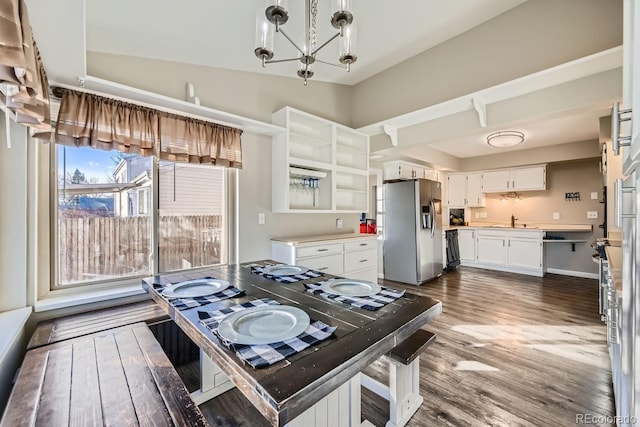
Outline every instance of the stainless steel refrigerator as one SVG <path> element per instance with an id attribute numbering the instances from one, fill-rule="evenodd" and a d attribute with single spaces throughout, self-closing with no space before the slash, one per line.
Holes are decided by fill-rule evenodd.
<path id="1" fill-rule="evenodd" d="M 441 197 L 441 183 L 424 179 L 416 179 L 404 181 L 390 181 L 384 183 L 385 213 L 385 236 L 383 249 L 384 261 L 384 275 L 385 279 L 416 285 L 420 285 L 424 282 L 442 274 L 443 268 Z"/>

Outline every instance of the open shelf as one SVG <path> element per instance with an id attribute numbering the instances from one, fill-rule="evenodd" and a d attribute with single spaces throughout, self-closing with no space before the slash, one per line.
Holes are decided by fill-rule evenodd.
<path id="1" fill-rule="evenodd" d="M 273 114 L 273 121 L 286 129 L 286 133 L 274 137 L 272 145 L 272 180 L 273 190 L 272 208 L 274 212 L 360 212 L 368 210 L 369 184 L 369 157 L 369 137 L 344 126 L 286 106 Z"/>

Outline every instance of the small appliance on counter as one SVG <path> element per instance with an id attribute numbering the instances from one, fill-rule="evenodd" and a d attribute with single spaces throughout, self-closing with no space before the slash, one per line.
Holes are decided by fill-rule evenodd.
<path id="1" fill-rule="evenodd" d="M 454 226 L 461 226 L 465 224 L 464 213 L 464 209 L 450 209 L 449 212 L 449 225 Z"/>
<path id="2" fill-rule="evenodd" d="M 360 218 L 360 233 L 363 234 L 377 234 L 377 224 L 375 219 L 366 219 L 365 217 L 365 213 L 361 213 Z"/>

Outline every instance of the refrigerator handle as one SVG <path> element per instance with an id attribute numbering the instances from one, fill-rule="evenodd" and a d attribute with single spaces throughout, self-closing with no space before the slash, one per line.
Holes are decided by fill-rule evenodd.
<path id="1" fill-rule="evenodd" d="M 433 199 L 432 198 L 430 202 L 432 214 L 432 223 L 431 234 L 433 238 L 435 235 L 437 224 L 437 215 L 435 207 L 435 203 Z"/>

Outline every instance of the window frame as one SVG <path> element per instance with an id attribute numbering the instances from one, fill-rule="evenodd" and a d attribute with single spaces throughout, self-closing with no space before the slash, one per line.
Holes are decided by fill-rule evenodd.
<path id="1" fill-rule="evenodd" d="M 153 260 L 150 271 L 145 273 L 101 280 L 96 280 L 60 285 L 58 275 L 59 266 L 58 238 L 58 149 L 63 146 L 53 142 L 44 147 L 48 154 L 40 159 L 41 164 L 45 164 L 48 171 L 48 191 L 39 196 L 47 199 L 47 230 L 42 230 L 48 239 L 49 255 L 48 278 L 47 283 L 39 282 L 37 300 L 57 296 L 70 295 L 109 289 L 116 293 L 126 286 L 139 285 L 142 279 L 150 276 L 159 274 L 159 182 L 159 160 L 156 156 L 152 157 L 151 186 L 140 190 L 147 190 L 150 198 L 150 241 Z M 238 174 L 231 168 L 224 168 L 224 175 L 223 196 L 225 200 L 225 207 L 222 224 L 226 238 L 220 243 L 225 255 L 221 260 L 221 265 L 227 264 L 236 258 L 232 252 L 236 250 L 238 234 L 234 227 L 237 222 L 237 208 Z M 166 273 L 174 273 L 184 271 L 197 271 L 212 267 L 209 265 L 180 270 L 171 270 Z M 45 220 L 39 223 L 44 224 Z"/>

